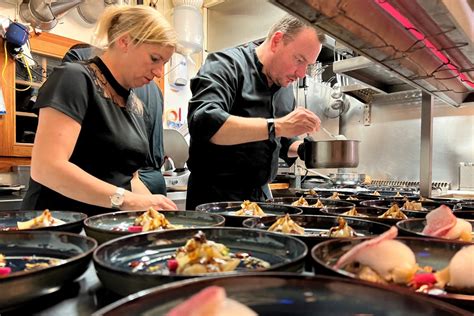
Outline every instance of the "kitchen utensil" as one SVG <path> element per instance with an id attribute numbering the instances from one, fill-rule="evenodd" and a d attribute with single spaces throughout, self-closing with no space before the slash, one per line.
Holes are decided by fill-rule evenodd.
<path id="1" fill-rule="evenodd" d="M 430 266 L 436 271 L 443 269 L 448 265 L 450 260 L 456 252 L 466 245 L 466 243 L 439 239 L 414 237 L 400 237 L 395 239 L 403 243 L 411 249 L 415 255 L 417 264 L 421 267 Z M 357 279 L 357 276 L 343 269 L 335 269 L 333 266 L 342 255 L 368 238 L 355 238 L 351 239 L 334 239 L 317 244 L 311 251 L 314 267 L 316 273 L 342 276 Z M 440 299 L 470 310 L 474 309 L 474 295 L 449 292 L 433 289 L 428 295 L 434 298 Z M 399 286 L 392 283 L 388 286 L 392 288 L 402 288 L 407 291 L 408 287 Z M 420 293 L 413 292 L 412 297 L 420 297 Z M 387 299 L 385 302 L 391 301 Z"/>
<path id="2" fill-rule="evenodd" d="M 37 230 L 59 231 L 75 233 L 81 233 L 83 226 L 83 222 L 87 217 L 87 215 L 83 213 L 70 211 L 51 211 L 51 215 L 56 218 L 65 222 L 64 224 L 53 226 L 37 228 L 28 230 L 28 231 Z M 39 216 L 44 212 L 42 211 L 0 211 L 0 231 L 11 232 L 18 232 L 17 226 L 17 222 L 22 221 L 27 221 Z"/>
<path id="3" fill-rule="evenodd" d="M 218 286 L 224 288 L 228 297 L 247 306 L 261 316 L 276 315 L 309 316 L 314 315 L 383 315 L 387 316 L 410 315 L 466 315 L 466 311 L 432 298 L 420 295 L 414 295 L 408 291 L 397 287 L 393 288 L 377 284 L 370 284 L 358 280 L 337 278 L 325 276 L 311 276 L 286 273 L 265 273 L 227 276 L 218 278 L 201 278 L 172 283 L 135 294 L 122 299 L 98 311 L 95 316 L 102 315 L 106 316 L 121 315 L 166 315 L 171 309 L 198 292 L 210 286 Z"/>
<path id="4" fill-rule="evenodd" d="M 291 219 L 296 223 L 305 229 L 304 235 L 278 233 L 280 234 L 293 236 L 303 241 L 308 247 L 310 249 L 315 245 L 321 242 L 339 237 L 332 237 L 326 236 L 330 229 L 330 228 L 338 226 L 338 220 L 336 216 L 313 215 L 292 215 Z M 370 221 L 359 218 L 346 218 L 346 223 L 353 228 L 358 236 L 368 236 L 379 235 L 390 229 L 389 225 Z M 243 223 L 243 227 L 258 229 L 267 231 L 270 227 L 279 217 L 274 216 L 274 217 L 246 219 Z"/>
<path id="5" fill-rule="evenodd" d="M 242 209 L 241 204 L 244 202 L 240 201 L 233 201 L 231 202 L 218 202 L 202 204 L 196 207 L 196 211 L 202 211 L 214 214 L 218 214 L 224 216 L 226 220 L 225 223 L 226 226 L 237 227 L 241 227 L 242 223 L 245 219 L 254 217 L 255 216 L 239 215 L 235 215 L 235 212 Z M 267 216 L 281 215 L 290 214 L 301 214 L 302 210 L 299 208 L 291 206 L 257 202 L 257 203 Z"/>
<path id="6" fill-rule="evenodd" d="M 336 139 L 337 140 L 347 140 L 347 138 L 343 135 L 335 135 L 333 134 L 325 128 L 323 127 L 320 128 L 328 135 L 332 138 Z"/>
<path id="7" fill-rule="evenodd" d="M 354 140 L 342 140 L 320 141 L 315 141 L 305 138 L 303 144 L 300 145 L 298 149 L 298 155 L 304 161 L 307 168 L 353 168 L 358 166 L 359 162 L 359 145 L 360 141 Z"/>
<path id="8" fill-rule="evenodd" d="M 167 260 L 181 247 L 199 231 L 203 232 L 208 240 L 223 244 L 234 254 L 240 252 L 249 254 L 254 258 L 266 260 L 271 266 L 260 271 L 276 271 L 299 272 L 303 269 L 304 259 L 307 254 L 308 249 L 304 243 L 296 238 L 275 233 L 243 228 L 221 228 L 182 229 L 158 232 L 143 233 L 124 237 L 110 241 L 98 247 L 93 256 L 94 264 L 99 278 L 105 287 L 121 295 L 125 295 L 162 284 L 194 277 L 234 275 L 238 273 L 246 273 L 254 271 L 238 265 L 237 270 L 222 273 L 181 275 L 171 272 L 166 268 Z M 153 271 L 146 268 L 133 272 L 134 268 L 143 258 L 150 263 L 148 267 L 161 264 L 163 268 Z"/>
<path id="9" fill-rule="evenodd" d="M 87 218 L 84 223 L 84 229 L 86 234 L 96 240 L 101 244 L 107 241 L 120 237 L 131 234 L 128 230 L 128 227 L 134 225 L 134 219 L 144 213 L 142 211 L 120 211 L 122 212 L 107 213 L 94 216 Z M 223 226 L 225 221 L 224 217 L 220 215 L 193 211 L 167 211 L 163 213 L 168 221 L 174 225 L 178 225 L 182 228 L 190 228 L 216 226 Z"/>
<path id="10" fill-rule="evenodd" d="M 0 286 L 0 313 L 5 309 L 11 308 L 36 297 L 51 293 L 82 275 L 88 268 L 92 255 L 93 250 L 97 247 L 97 242 L 89 237 L 64 232 L 44 231 L 30 231 L 28 232 L 0 232 L 0 253 L 6 256 L 7 264 L 9 260 L 14 261 L 18 258 L 27 258 L 33 256 L 54 258 L 64 260 L 61 264 L 25 271 L 15 271 L 14 267 L 12 273 L 1 277 Z"/>

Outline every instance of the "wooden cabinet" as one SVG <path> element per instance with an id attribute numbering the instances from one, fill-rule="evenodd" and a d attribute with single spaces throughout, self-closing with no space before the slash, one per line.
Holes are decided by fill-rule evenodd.
<path id="1" fill-rule="evenodd" d="M 0 40 L 2 51 L 0 54 L 0 69 L 2 70 L 1 87 L 5 103 L 6 110 L 6 114 L 0 116 L 0 156 L 2 156 L 2 160 L 10 160 L 13 162 L 17 160 L 12 158 L 8 159 L 3 157 L 31 157 L 33 141 L 38 121 L 38 115 L 31 110 L 32 103 L 34 105 L 35 96 L 39 88 L 44 82 L 55 66 L 60 64 L 62 58 L 71 46 L 80 42 L 71 39 L 48 33 L 43 33 L 30 36 L 30 44 L 32 56 L 35 63 L 30 69 L 33 81 L 30 85 L 30 82 L 27 68 L 22 65 L 20 61 L 16 61 L 9 55 L 5 66 L 4 43 Z M 31 85 L 29 89 L 26 88 Z"/>

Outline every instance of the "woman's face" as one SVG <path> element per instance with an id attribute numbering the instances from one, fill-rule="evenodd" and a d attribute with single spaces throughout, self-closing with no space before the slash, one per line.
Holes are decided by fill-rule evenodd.
<path id="1" fill-rule="evenodd" d="M 140 87 L 147 84 L 155 78 L 161 78 L 163 75 L 164 66 L 170 59 L 176 48 L 169 46 L 165 46 L 154 44 L 148 44 L 144 43 L 139 45 L 131 45 L 127 51 L 127 64 L 123 70 L 125 81 L 129 88 L 133 88 Z"/>

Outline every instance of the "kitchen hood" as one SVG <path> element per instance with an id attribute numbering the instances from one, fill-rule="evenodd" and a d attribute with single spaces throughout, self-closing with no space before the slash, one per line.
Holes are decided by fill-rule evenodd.
<path id="1" fill-rule="evenodd" d="M 357 80 L 356 84 L 342 90 L 368 102 L 376 95 L 381 95 L 420 89 L 455 107 L 474 101 L 474 23 L 473 2 L 468 0 L 288 0 L 269 0 L 274 4 L 289 12 L 302 18 L 360 55 L 334 62 L 333 67 L 334 72 L 346 75 Z"/>

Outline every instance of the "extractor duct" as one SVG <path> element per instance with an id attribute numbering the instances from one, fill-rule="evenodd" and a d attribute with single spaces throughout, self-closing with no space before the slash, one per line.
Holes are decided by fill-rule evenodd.
<path id="1" fill-rule="evenodd" d="M 302 18 L 361 55 L 334 63 L 334 72 L 344 74 L 354 78 L 363 83 L 359 88 L 363 93 L 376 94 L 386 94 L 415 89 L 423 90 L 454 106 L 474 101 L 474 16 L 473 9 L 466 0 L 308 0 L 270 0 L 275 4 L 287 11 Z"/>

